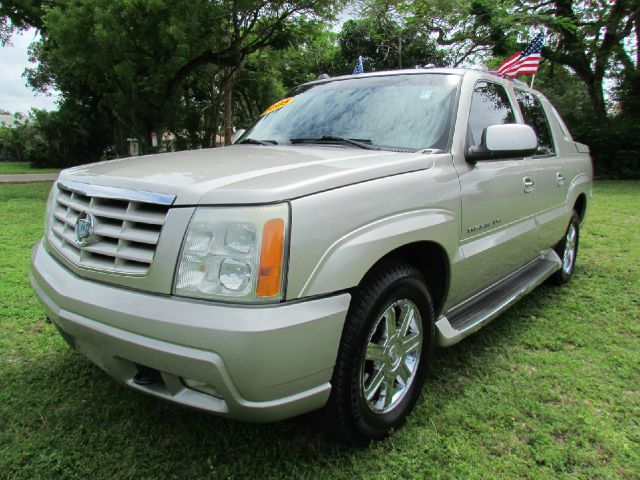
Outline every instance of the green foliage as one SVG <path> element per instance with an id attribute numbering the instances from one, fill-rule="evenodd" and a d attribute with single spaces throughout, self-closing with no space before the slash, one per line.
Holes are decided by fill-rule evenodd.
<path id="1" fill-rule="evenodd" d="M 41 29 L 43 12 L 45 8 L 56 4 L 59 0 L 4 0 L 0 4 L 0 47 L 10 43 L 11 35 L 16 32 L 23 31 L 31 27 Z"/>
<path id="2" fill-rule="evenodd" d="M 403 25 L 393 18 L 375 17 L 366 17 L 361 19 L 345 21 L 338 38 L 339 51 L 335 62 L 339 74 L 349 74 L 353 69 L 356 60 L 359 55 L 363 56 L 365 71 L 392 70 L 402 68 L 413 68 L 417 65 L 424 65 L 429 64 L 440 65 L 444 64 L 444 56 L 437 51 L 435 42 L 428 36 L 409 26 Z"/>
<path id="3" fill-rule="evenodd" d="M 53 326 L 43 323 L 44 312 L 34 295 L 28 280 L 31 247 L 42 234 L 44 205 L 50 186 L 45 184 L 0 186 L 0 382 L 0 479 L 220 478 L 353 480 L 362 478 L 477 479 L 636 479 L 640 472 L 640 439 L 637 422 L 640 405 L 640 324 L 637 320 L 640 283 L 640 250 L 637 240 L 640 205 L 640 182 L 597 182 L 581 239 L 576 272 L 570 284 L 560 287 L 541 286 L 481 331 L 451 348 L 438 350 L 421 397 L 407 423 L 389 439 L 361 449 L 346 448 L 326 438 L 308 416 L 268 425 L 235 422 L 153 399 L 117 384 L 80 354 L 68 348 Z"/>
<path id="4" fill-rule="evenodd" d="M 285 48 L 266 47 L 248 55 L 233 79 L 233 125 L 239 128 L 246 128 L 252 124 L 262 111 L 285 95 L 288 90 L 300 84 L 316 79 L 320 73 L 334 72 L 334 59 L 337 48 L 335 42 L 335 34 L 327 29 L 321 22 L 305 19 L 298 19 L 289 26 L 290 45 Z M 189 76 L 185 83 L 180 101 L 170 114 L 167 129 L 176 135 L 176 145 L 177 149 L 206 147 L 213 145 L 213 134 L 218 133 L 218 126 L 224 123 L 222 112 L 222 87 L 226 72 L 214 66 L 206 66 Z"/>
<path id="5" fill-rule="evenodd" d="M 595 163 L 595 173 L 597 177 L 636 179 L 640 178 L 640 120 L 626 117 L 614 117 L 603 122 L 592 120 L 578 124 L 572 129 L 573 139 L 589 145 Z"/>
<path id="6" fill-rule="evenodd" d="M 506 56 L 521 49 L 539 29 L 547 30 L 545 60 L 535 83 L 555 104 L 578 139 L 591 145 L 600 173 L 617 176 L 637 174 L 636 126 L 640 118 L 640 80 L 638 66 L 638 18 L 633 28 L 631 18 L 640 8 L 640 0 L 601 2 L 510 0 L 359 0 L 356 14 L 344 23 L 340 32 L 333 32 L 328 23 L 345 0 L 322 0 L 214 2 L 206 0 L 164 2 L 160 0 L 10 0 L 0 3 L 0 42 L 7 40 L 12 32 L 34 26 L 42 32 L 42 39 L 31 47 L 31 57 L 39 64 L 27 72 L 30 85 L 42 91 L 57 87 L 64 97 L 59 113 L 32 119 L 32 127 L 0 132 L 0 158 L 54 165 L 68 165 L 99 160 L 107 150 L 112 155 L 126 155 L 128 137 L 139 138 L 143 153 L 155 151 L 149 146 L 151 133 L 173 132 L 176 149 L 211 147 L 228 126 L 247 128 L 267 106 L 284 96 L 291 88 L 326 73 L 333 76 L 351 73 L 357 56 L 363 55 L 365 71 L 404 68 L 427 64 L 457 66 L 481 61 L 496 68 Z M 603 90 L 607 78 L 615 79 L 615 87 L 608 99 L 617 102 L 608 115 Z M 231 91 L 231 118 L 224 117 L 226 92 Z"/>
<path id="7" fill-rule="evenodd" d="M 586 86 L 594 114 L 602 120 L 607 116 L 604 94 L 605 78 L 622 65 L 628 78 L 633 78 L 631 72 L 638 69 L 638 65 L 630 58 L 629 49 L 624 46 L 628 40 L 631 44 L 634 27 L 633 17 L 640 15 L 640 0 L 624 0 L 589 2 L 574 0 L 554 0 L 541 2 L 536 0 L 458 0 L 450 2 L 443 0 L 417 0 L 407 7 L 414 15 L 416 23 L 426 30 L 438 35 L 436 41 L 445 48 L 457 48 L 467 52 L 467 56 L 490 53 L 501 58 L 495 58 L 493 64 L 497 64 L 529 41 L 535 31 L 544 30 L 547 36 L 543 56 L 554 63 L 570 68 Z M 635 49 L 639 47 L 640 36 L 636 36 Z"/>
<path id="8" fill-rule="evenodd" d="M 96 0 L 78 0 L 47 9 L 44 18 L 46 35 L 34 50 L 34 56 L 39 62 L 38 67 L 29 72 L 29 81 L 35 88 L 46 89 L 54 85 L 68 98 L 95 98 L 99 109 L 106 109 L 112 124 L 126 126 L 126 131 L 118 140 L 122 148 L 128 136 L 139 136 L 147 141 L 149 133 L 162 127 L 162 118 L 175 107 L 174 99 L 167 90 L 167 84 L 184 63 L 193 55 L 197 44 L 211 40 L 205 26 L 215 21 L 217 11 L 205 7 L 204 2 L 181 2 L 177 5 L 159 1 L 122 1 L 104 2 Z"/>
<path id="9" fill-rule="evenodd" d="M 198 80 L 189 77 L 200 73 L 202 67 L 212 65 L 223 72 L 218 90 L 227 88 L 249 55 L 261 49 L 269 48 L 280 49 L 288 47 L 294 40 L 298 23 L 309 16 L 329 17 L 336 1 L 311 1 L 307 0 L 268 2 L 260 0 L 245 0 L 241 2 L 219 2 L 183 0 L 168 2 L 157 0 L 75 0 L 46 7 L 42 19 L 44 38 L 32 48 L 32 57 L 40 63 L 28 72 L 28 80 L 32 86 L 45 90 L 55 85 L 66 98 L 92 103 L 94 109 L 109 117 L 120 151 L 125 149 L 127 137 L 138 137 L 144 150 L 148 147 L 151 131 L 160 134 L 169 126 L 176 123 L 173 112 L 182 108 L 181 116 L 193 123 L 188 100 L 198 85 Z M 184 92 L 182 87 L 189 80 L 191 91 Z M 210 80 L 211 71 L 202 71 Z"/>
<path id="10" fill-rule="evenodd" d="M 62 103 L 57 111 L 33 110 L 29 115 L 28 121 L 10 128 L 0 126 L 0 161 L 8 161 L 27 162 L 36 168 L 49 167 L 66 167 L 99 159 L 103 151 L 108 144 L 108 139 L 101 131 L 101 125 L 91 121 L 91 110 L 67 101 Z"/>
<path id="11" fill-rule="evenodd" d="M 620 111 L 605 120 L 597 120 L 594 115 L 591 103 L 584 83 L 578 79 L 576 75 L 564 67 L 544 61 L 536 78 L 535 87 L 545 94 L 558 110 L 576 141 L 589 145 L 595 164 L 595 173 L 597 177 L 614 178 L 640 178 L 640 117 L 635 117 L 626 110 Z"/>
<path id="12" fill-rule="evenodd" d="M 543 60 L 536 76 L 534 88 L 543 92 L 556 108 L 571 131 L 586 122 L 591 122 L 594 116 L 592 107 L 586 87 L 580 79 L 566 67 Z"/>
<path id="13" fill-rule="evenodd" d="M 626 117 L 640 119 L 640 68 L 628 69 L 621 73 L 621 79 L 614 91 L 614 95 L 619 104 L 620 110 L 620 114 Z M 640 40 L 640 31 L 637 36 Z M 637 27 L 640 28 L 640 20 Z M 637 58 L 640 60 L 640 53 Z"/>

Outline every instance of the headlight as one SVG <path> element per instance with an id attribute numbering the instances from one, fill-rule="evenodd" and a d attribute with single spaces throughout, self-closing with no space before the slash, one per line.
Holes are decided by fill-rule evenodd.
<path id="1" fill-rule="evenodd" d="M 51 219 L 55 205 L 55 198 L 57 190 L 57 182 L 54 182 L 49 194 L 47 201 L 45 213 L 45 223 L 44 227 L 45 231 L 45 236 L 48 236 L 50 227 Z"/>
<path id="2" fill-rule="evenodd" d="M 253 302 L 278 301 L 283 297 L 284 269 L 286 264 L 287 232 L 289 213 L 287 204 L 253 207 L 198 207 L 191 220 L 185 236 L 178 264 L 173 294 L 190 297 L 240 302 Z"/>

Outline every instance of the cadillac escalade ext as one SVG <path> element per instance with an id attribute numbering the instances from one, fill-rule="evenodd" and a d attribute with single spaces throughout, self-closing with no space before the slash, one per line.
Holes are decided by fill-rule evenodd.
<path id="1" fill-rule="evenodd" d="M 435 347 L 453 345 L 489 322 L 542 282 L 568 283 L 574 271 L 580 231 L 592 193 L 592 168 L 587 146 L 575 142 L 555 109 L 543 95 L 524 84 L 474 69 L 419 69 L 338 77 L 304 84 L 266 111 L 232 146 L 101 162 L 64 170 L 53 186 L 48 200 L 44 238 L 34 247 L 31 282 L 48 315 L 67 342 L 121 383 L 153 396 L 233 418 L 263 423 L 321 409 L 332 432 L 349 443 L 361 443 L 387 436 L 409 414 L 418 399 Z"/>

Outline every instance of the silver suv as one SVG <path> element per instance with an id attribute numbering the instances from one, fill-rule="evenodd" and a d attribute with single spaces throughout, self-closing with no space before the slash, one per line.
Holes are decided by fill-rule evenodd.
<path id="1" fill-rule="evenodd" d="M 257 422 L 274 421 L 322 408 L 332 433 L 353 444 L 382 438 L 401 423 L 417 401 L 435 346 L 450 346 L 486 324 L 543 281 L 566 283 L 573 274 L 581 225 L 592 194 L 592 169 L 587 146 L 574 142 L 555 109 L 544 96 L 520 83 L 475 70 L 432 69 L 375 73 L 327 79 L 303 85 L 269 109 L 233 146 L 104 162 L 63 170 L 51 191 L 47 208 L 45 236 L 33 250 L 31 283 L 52 321 L 67 341 L 117 380 L 144 393 L 224 416 Z"/>

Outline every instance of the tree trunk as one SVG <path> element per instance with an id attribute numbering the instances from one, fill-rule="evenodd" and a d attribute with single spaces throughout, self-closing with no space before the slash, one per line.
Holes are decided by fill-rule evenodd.
<path id="1" fill-rule="evenodd" d="M 220 88 L 223 104 L 224 102 L 224 144 L 229 146 L 232 142 L 233 130 L 233 88 L 235 81 L 235 76 L 237 69 L 230 68 L 225 69 Z"/>
<path id="2" fill-rule="evenodd" d="M 603 87 L 603 79 L 591 79 L 591 81 L 587 82 L 587 87 L 589 95 L 591 100 L 594 113 L 596 118 L 603 120 L 607 118 L 606 103 L 605 103 Z"/>
<path id="3" fill-rule="evenodd" d="M 233 117 L 232 102 L 233 80 L 230 80 L 225 91 L 225 100 L 224 98 L 225 106 L 225 145 L 231 145 L 232 141 L 233 131 Z"/>
<path id="4" fill-rule="evenodd" d="M 217 139 L 220 129 L 219 128 L 219 116 L 222 97 L 223 92 L 218 91 L 218 94 L 214 98 L 211 109 L 212 123 L 212 136 L 211 145 L 218 148 Z"/>

